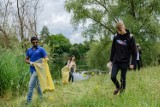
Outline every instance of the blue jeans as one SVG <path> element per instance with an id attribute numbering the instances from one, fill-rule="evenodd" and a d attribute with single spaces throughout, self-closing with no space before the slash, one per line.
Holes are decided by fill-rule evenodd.
<path id="1" fill-rule="evenodd" d="M 41 100 L 42 98 L 42 93 L 39 82 L 38 77 L 36 71 L 34 71 L 31 75 L 31 77 L 29 83 L 29 89 L 27 97 L 27 102 L 31 102 L 33 93 L 33 91 L 36 85 L 37 85 L 37 91 L 40 97 Z"/>
<path id="2" fill-rule="evenodd" d="M 74 82 L 74 75 L 73 77 L 74 68 L 72 66 L 69 73 L 69 83 L 72 78 L 72 82 Z"/>

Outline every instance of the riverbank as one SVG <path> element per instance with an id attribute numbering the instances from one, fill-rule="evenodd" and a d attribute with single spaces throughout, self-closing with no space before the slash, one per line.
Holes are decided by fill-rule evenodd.
<path id="1" fill-rule="evenodd" d="M 160 105 L 159 98 L 160 100 L 160 95 L 159 91 L 160 87 L 159 82 L 160 84 L 160 78 L 159 80 L 160 75 L 159 70 L 160 72 L 160 67 L 148 67 L 150 68 L 145 68 L 143 69 L 139 72 L 129 71 L 127 75 L 127 87 L 125 92 L 123 95 L 119 95 L 113 96 L 113 92 L 115 88 L 113 84 L 110 79 L 110 76 L 106 74 L 107 75 L 95 75 L 90 78 L 86 80 L 80 81 L 66 85 L 57 84 L 54 92 L 51 92 L 44 94 L 44 99 L 41 103 L 35 93 L 32 104 L 28 106 L 39 107 L 91 107 L 142 107 L 159 107 Z M 7 99 L 0 99 L 1 107 L 20 107 L 24 106 L 26 99 L 26 95 L 24 95 L 19 98 L 9 99 L 5 100 Z M 118 78 L 119 80 L 119 77 L 120 73 L 119 73 Z"/>

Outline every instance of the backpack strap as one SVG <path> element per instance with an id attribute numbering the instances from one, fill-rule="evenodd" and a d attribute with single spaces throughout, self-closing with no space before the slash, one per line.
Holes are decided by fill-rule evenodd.
<path id="1" fill-rule="evenodd" d="M 130 41 L 133 37 L 133 34 L 129 34 L 129 40 L 128 38 L 129 44 L 128 42 L 130 49 L 131 47 Z"/>

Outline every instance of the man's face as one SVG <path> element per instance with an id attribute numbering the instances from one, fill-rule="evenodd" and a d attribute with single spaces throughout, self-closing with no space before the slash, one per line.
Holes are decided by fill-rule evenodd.
<path id="1" fill-rule="evenodd" d="M 38 45 L 38 40 L 33 40 L 32 43 L 33 47 L 37 47 Z"/>
<path id="2" fill-rule="evenodd" d="M 122 35 L 126 33 L 125 27 L 121 26 L 121 27 L 117 29 L 118 33 Z"/>

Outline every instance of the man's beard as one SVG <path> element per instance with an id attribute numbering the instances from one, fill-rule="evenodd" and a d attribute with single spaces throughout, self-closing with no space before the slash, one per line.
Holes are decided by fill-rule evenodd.
<path id="1" fill-rule="evenodd" d="M 32 46 L 35 48 L 39 47 L 38 46 L 37 44 L 36 46 Z"/>

